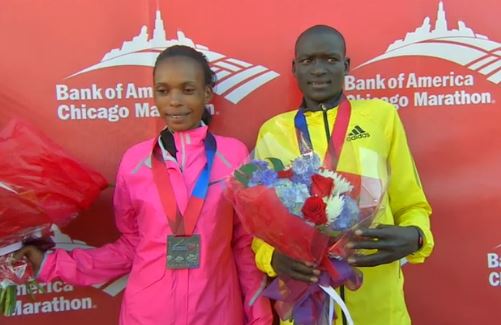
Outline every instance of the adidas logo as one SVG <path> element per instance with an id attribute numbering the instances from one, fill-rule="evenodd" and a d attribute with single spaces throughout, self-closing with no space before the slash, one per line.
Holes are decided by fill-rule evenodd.
<path id="1" fill-rule="evenodd" d="M 370 137 L 370 134 L 361 128 L 360 126 L 356 125 L 348 135 L 347 140 L 348 141 L 356 140 L 357 139 L 366 138 Z"/>

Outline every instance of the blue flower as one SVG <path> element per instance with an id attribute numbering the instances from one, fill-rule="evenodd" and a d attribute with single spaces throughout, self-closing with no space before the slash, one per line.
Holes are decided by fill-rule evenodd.
<path id="1" fill-rule="evenodd" d="M 313 154 L 304 155 L 300 156 L 294 160 L 293 159 L 292 165 L 292 169 L 294 173 L 292 180 L 295 183 L 300 183 L 305 185 L 309 188 L 311 185 L 311 176 L 317 172 L 321 165 L 320 159 L 318 155 L 313 153 Z"/>
<path id="2" fill-rule="evenodd" d="M 248 186 L 252 186 L 263 185 L 270 187 L 271 186 L 278 180 L 278 176 L 276 172 L 270 169 L 269 168 L 265 169 L 258 168 L 257 170 L 253 172 L 251 179 L 249 181 Z"/>
<path id="3" fill-rule="evenodd" d="M 303 184 L 298 184 L 291 181 L 287 179 L 279 179 L 274 185 L 275 191 L 277 195 L 289 212 L 297 216 L 302 216 L 301 209 L 305 200 L 310 196 L 309 192 L 308 187 Z"/>
<path id="4" fill-rule="evenodd" d="M 269 169 L 269 165 L 268 162 L 261 160 L 252 160 L 250 163 L 254 165 L 259 169 Z"/>
<path id="5" fill-rule="evenodd" d="M 310 187 L 312 182 L 311 177 L 313 175 L 305 173 L 303 174 L 296 174 L 290 179 L 295 183 L 302 184 L 309 188 Z"/>
<path id="6" fill-rule="evenodd" d="M 319 156 L 316 154 L 309 154 L 307 155 L 302 155 L 295 159 L 292 163 L 292 169 L 295 174 L 299 175 L 304 174 L 308 174 L 310 177 L 314 173 L 320 168 L 321 164 Z"/>

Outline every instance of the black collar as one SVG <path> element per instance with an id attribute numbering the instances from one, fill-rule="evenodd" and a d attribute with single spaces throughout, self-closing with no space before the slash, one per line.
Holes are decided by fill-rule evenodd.
<path id="1" fill-rule="evenodd" d="M 160 138 L 164 147 L 175 160 L 177 151 L 173 134 L 168 128 L 166 128 L 160 132 Z"/>
<path id="2" fill-rule="evenodd" d="M 328 110 L 338 106 L 341 98 L 343 94 L 343 92 L 340 93 L 340 94 L 324 102 L 319 104 L 317 108 L 310 108 L 306 107 L 306 102 L 304 98 L 305 97 L 303 97 L 300 108 L 301 107 L 305 111 L 312 111 L 312 112 L 316 111 L 320 111 L 323 109 L 319 106 L 324 105 L 327 109 Z"/>

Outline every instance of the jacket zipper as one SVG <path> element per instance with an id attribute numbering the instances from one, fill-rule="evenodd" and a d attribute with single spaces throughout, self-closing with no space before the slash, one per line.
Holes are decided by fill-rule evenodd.
<path id="1" fill-rule="evenodd" d="M 327 107 L 323 104 L 321 104 L 320 107 L 322 109 L 323 115 L 324 127 L 326 135 L 327 143 L 327 147 L 329 144 L 331 139 L 331 134 L 329 129 L 329 125 L 327 113 Z M 346 303 L 345 296 L 345 288 L 342 284 L 340 287 L 340 295 L 342 300 Z M 347 324 L 347 320 L 346 317 L 342 311 L 341 310 L 342 316 L 342 324 L 345 325 Z"/>
<path id="2" fill-rule="evenodd" d="M 181 142 L 181 155 L 180 170 L 183 172 L 185 168 L 186 160 L 186 140 L 190 140 L 185 138 L 190 136 L 181 134 L 180 138 Z"/>
<path id="3" fill-rule="evenodd" d="M 331 134 L 330 133 L 328 119 L 327 112 L 327 108 L 324 104 L 320 104 L 320 108 L 322 109 L 323 115 L 324 127 L 326 134 L 327 143 L 331 142 L 330 141 Z"/>

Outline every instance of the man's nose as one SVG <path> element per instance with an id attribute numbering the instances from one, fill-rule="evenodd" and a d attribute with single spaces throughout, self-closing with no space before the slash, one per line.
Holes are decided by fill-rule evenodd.
<path id="1" fill-rule="evenodd" d="M 324 63 L 320 60 L 314 60 L 311 71 L 310 70 L 311 74 L 316 75 L 316 76 L 325 74 L 327 71 L 327 70 Z"/>

